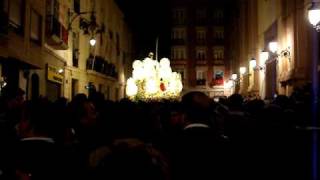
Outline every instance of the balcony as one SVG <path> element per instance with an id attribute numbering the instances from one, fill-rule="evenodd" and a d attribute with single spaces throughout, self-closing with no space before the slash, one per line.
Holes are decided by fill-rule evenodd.
<path id="1" fill-rule="evenodd" d="M 74 9 L 75 13 L 80 14 L 80 0 L 74 0 Z"/>
<path id="2" fill-rule="evenodd" d="M 207 65 L 207 60 L 203 60 L 197 59 L 196 61 L 196 65 Z"/>
<path id="3" fill-rule="evenodd" d="M 175 65 L 186 65 L 188 60 L 186 59 L 177 59 L 171 58 L 171 60 L 170 64 L 174 66 Z"/>
<path id="4" fill-rule="evenodd" d="M 187 23 L 187 21 L 185 20 L 173 19 L 172 24 L 173 25 L 178 26 L 182 25 L 186 25 Z"/>
<path id="5" fill-rule="evenodd" d="M 171 42 L 172 45 L 185 45 L 186 44 L 186 40 L 184 39 L 172 39 Z"/>
<path id="6" fill-rule="evenodd" d="M 46 21 L 46 43 L 52 47 L 57 50 L 64 50 L 68 49 L 68 32 L 66 28 L 52 15 L 53 16 L 47 16 Z"/>
<path id="7" fill-rule="evenodd" d="M 114 64 L 112 63 L 106 62 L 108 61 L 101 57 L 95 57 L 92 55 L 91 54 L 87 60 L 86 70 L 91 70 L 97 72 L 106 76 L 111 77 L 115 79 L 118 79 L 118 73 Z"/>
<path id="8" fill-rule="evenodd" d="M 0 10 L 0 37 L 3 35 L 7 35 L 8 31 L 8 17 L 7 13 L 6 13 L 2 10 Z"/>
<path id="9" fill-rule="evenodd" d="M 206 84 L 206 79 L 197 79 L 196 81 L 196 85 L 199 86 L 205 86 Z"/>
<path id="10" fill-rule="evenodd" d="M 206 45 L 207 43 L 206 39 L 197 39 L 196 41 L 196 45 Z"/>
<path id="11" fill-rule="evenodd" d="M 225 40 L 222 38 L 215 38 L 211 41 L 212 45 L 224 45 L 225 44 Z"/>
<path id="12" fill-rule="evenodd" d="M 208 22 L 206 18 L 198 18 L 197 20 L 196 18 L 195 25 L 200 26 L 205 26 L 209 23 Z"/>
<path id="13" fill-rule="evenodd" d="M 224 65 L 224 59 L 214 59 L 213 62 L 214 65 Z"/>
<path id="14" fill-rule="evenodd" d="M 215 25 L 223 25 L 224 23 L 224 18 L 215 18 L 213 19 L 212 19 L 211 23 Z"/>
<path id="15" fill-rule="evenodd" d="M 224 84 L 224 79 L 222 78 L 216 78 L 218 79 L 213 79 L 211 83 L 209 84 L 212 86 L 223 86 Z"/>

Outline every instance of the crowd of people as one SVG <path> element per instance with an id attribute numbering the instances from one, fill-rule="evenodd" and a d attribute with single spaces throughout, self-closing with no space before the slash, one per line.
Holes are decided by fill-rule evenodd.
<path id="1" fill-rule="evenodd" d="M 126 99 L 116 102 L 105 100 L 101 93 L 93 93 L 88 97 L 83 94 L 78 94 L 69 103 L 66 98 L 61 98 L 54 102 L 42 97 L 24 101 L 23 92 L 19 91 L 12 96 L 1 99 L 0 108 L 0 179 L 40 180 L 73 179 L 107 180 L 112 179 L 168 180 L 193 179 L 197 180 L 206 179 L 310 179 L 312 159 L 312 133 L 307 127 L 311 126 L 311 106 L 312 98 L 308 91 L 296 91 L 289 97 L 280 94 L 270 103 L 257 99 L 244 99 L 240 94 L 234 94 L 227 98 L 221 98 L 218 103 L 201 92 L 191 92 L 184 95 L 179 101 L 145 102 L 132 102 Z"/>

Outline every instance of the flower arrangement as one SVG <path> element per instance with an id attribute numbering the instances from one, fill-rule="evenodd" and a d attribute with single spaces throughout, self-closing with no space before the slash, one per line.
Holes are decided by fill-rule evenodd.
<path id="1" fill-rule="evenodd" d="M 134 60 L 132 67 L 133 67 L 132 76 L 127 80 L 126 87 L 126 93 L 129 98 L 134 101 L 140 101 L 138 100 L 147 101 L 158 101 L 164 99 L 173 100 L 179 98 L 183 87 L 181 80 L 181 75 L 176 72 L 172 72 L 170 65 L 170 60 L 167 58 L 162 58 L 159 63 L 157 60 L 153 60 L 152 57 L 148 57 L 143 60 Z"/>

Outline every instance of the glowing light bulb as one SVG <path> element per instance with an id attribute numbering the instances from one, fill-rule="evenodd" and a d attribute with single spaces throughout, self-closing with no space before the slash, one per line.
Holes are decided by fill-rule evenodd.
<path id="1" fill-rule="evenodd" d="M 89 42 L 91 46 L 95 46 L 96 42 L 96 39 L 95 38 L 91 38 Z"/>

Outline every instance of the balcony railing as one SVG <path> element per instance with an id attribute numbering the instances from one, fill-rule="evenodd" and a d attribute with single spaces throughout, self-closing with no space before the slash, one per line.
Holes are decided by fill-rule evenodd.
<path id="1" fill-rule="evenodd" d="M 200 60 L 201 59 L 196 59 L 196 64 L 199 65 L 206 65 L 207 64 L 207 60 L 206 59 L 202 59 Z"/>
<path id="2" fill-rule="evenodd" d="M 206 45 L 207 42 L 206 39 L 196 39 L 196 44 L 199 45 Z"/>
<path id="3" fill-rule="evenodd" d="M 224 45 L 225 43 L 225 42 L 224 38 L 214 38 L 211 42 L 212 45 Z"/>
<path id="4" fill-rule="evenodd" d="M 58 18 L 60 17 L 60 5 L 58 1 L 56 0 L 52 0 L 54 1 L 48 1 L 46 4 L 46 31 L 45 29 L 46 35 L 46 43 L 55 49 L 60 50 L 64 50 L 68 49 L 68 31 L 60 22 Z"/>
<path id="5" fill-rule="evenodd" d="M 198 86 L 202 86 L 206 85 L 206 79 L 197 79 L 196 82 L 197 87 Z"/>
<path id="6" fill-rule="evenodd" d="M 64 50 L 68 49 L 68 32 L 66 28 L 52 15 L 53 16 L 47 16 L 46 21 L 46 41 L 49 45 L 58 50 Z"/>
<path id="7" fill-rule="evenodd" d="M 2 10 L 0 10 L 0 35 L 6 35 L 8 32 L 8 17 L 7 13 L 6 13 Z"/>
<path id="8" fill-rule="evenodd" d="M 205 18 L 199 18 L 201 19 L 196 19 L 195 24 L 199 26 L 204 26 L 208 24 L 208 20 Z"/>
<path id="9" fill-rule="evenodd" d="M 186 40 L 182 39 L 172 39 L 171 41 L 172 45 L 184 45 L 186 42 Z"/>
<path id="10" fill-rule="evenodd" d="M 218 78 L 220 79 L 213 79 L 211 83 L 211 86 L 223 86 L 224 84 L 224 79 L 222 78 Z"/>
<path id="11" fill-rule="evenodd" d="M 106 60 L 101 57 L 95 57 L 92 55 L 91 54 L 87 60 L 87 64 L 86 66 L 87 70 L 92 70 L 105 75 L 113 78 L 118 79 L 118 73 L 114 64 L 112 63 L 107 62 Z"/>
<path id="12" fill-rule="evenodd" d="M 187 21 L 185 20 L 181 21 L 183 20 L 173 20 L 172 23 L 172 25 L 186 25 L 187 23 Z"/>
<path id="13" fill-rule="evenodd" d="M 223 65 L 224 63 L 224 59 L 214 59 L 213 62 L 213 64 L 218 65 Z"/>

